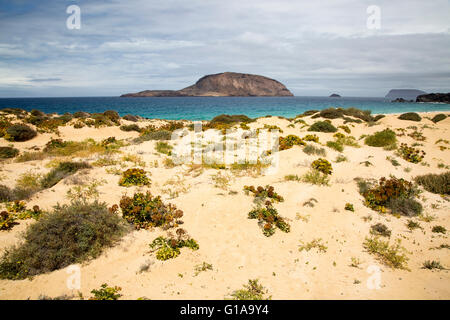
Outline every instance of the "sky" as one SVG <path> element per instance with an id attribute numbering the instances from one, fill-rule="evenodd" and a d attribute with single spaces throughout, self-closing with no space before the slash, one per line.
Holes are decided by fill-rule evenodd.
<path id="1" fill-rule="evenodd" d="M 263 75 L 280 81 L 297 96 L 326 96 L 335 92 L 344 96 L 383 97 L 390 89 L 407 88 L 421 89 L 427 92 L 450 92 L 450 0 L 425 1 L 421 0 L 324 0 L 320 1 L 302 0 L 157 0 L 82 0 L 78 1 L 58 0 L 0 0 L 0 97 L 111 96 L 151 89 L 181 89 L 194 83 L 204 75 L 229 71 Z M 80 29 L 67 28 L 67 20 L 71 15 L 65 11 L 72 5 L 80 7 Z M 379 8 L 379 20 L 376 12 L 370 6 Z"/>

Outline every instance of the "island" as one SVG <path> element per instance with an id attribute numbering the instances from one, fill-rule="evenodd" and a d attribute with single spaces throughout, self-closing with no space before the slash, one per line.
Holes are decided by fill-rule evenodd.
<path id="1" fill-rule="evenodd" d="M 211 97 L 236 96 L 246 97 L 255 96 L 294 96 L 281 82 L 260 75 L 256 75 L 230 72 L 218 73 L 220 74 L 207 75 L 198 80 L 195 84 L 180 90 L 147 90 L 135 93 L 129 93 L 121 95 L 121 97 L 202 97 L 206 96 Z"/>
<path id="2" fill-rule="evenodd" d="M 328 97 L 335 98 L 340 98 L 342 97 L 338 94 L 334 93 L 332 94 Z"/>
<path id="3" fill-rule="evenodd" d="M 400 98 L 406 100 L 415 100 L 417 96 L 422 95 L 427 93 L 425 92 L 420 90 L 414 89 L 393 89 L 388 92 L 388 94 L 384 97 L 393 100 Z"/>
<path id="4" fill-rule="evenodd" d="M 449 103 L 450 105 L 450 93 L 432 93 L 428 94 L 420 95 L 416 98 L 416 102 L 441 103 Z"/>

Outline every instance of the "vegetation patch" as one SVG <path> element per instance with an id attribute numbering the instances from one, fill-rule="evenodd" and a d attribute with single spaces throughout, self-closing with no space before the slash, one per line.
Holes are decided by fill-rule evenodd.
<path id="1" fill-rule="evenodd" d="M 101 285 L 100 289 L 95 289 L 90 292 L 94 295 L 88 300 L 118 300 L 122 295 L 118 292 L 121 291 L 121 288 L 117 286 L 113 287 L 110 287 L 105 283 Z"/>
<path id="2" fill-rule="evenodd" d="M 421 185 L 424 189 L 432 193 L 439 194 L 443 194 L 450 195 L 450 171 L 439 174 L 428 174 L 415 177 L 414 180 L 417 184 Z"/>
<path id="3" fill-rule="evenodd" d="M 155 147 L 156 151 L 160 153 L 165 154 L 169 156 L 171 156 L 173 147 L 167 143 L 162 141 L 158 141 Z"/>
<path id="4" fill-rule="evenodd" d="M 260 283 L 259 285 L 258 279 L 253 279 L 255 280 L 250 280 L 249 279 L 248 284 L 244 285 L 244 288 L 232 292 L 231 294 L 232 300 L 271 300 L 271 296 L 267 297 L 265 296 L 269 293 L 268 292 Z"/>
<path id="5" fill-rule="evenodd" d="M 381 223 L 377 223 L 377 224 L 371 226 L 371 228 L 370 233 L 374 235 L 379 236 L 390 237 L 391 235 L 391 230 L 389 230 L 387 226 Z"/>
<path id="6" fill-rule="evenodd" d="M 366 137 L 364 141 L 366 145 L 376 147 L 386 147 L 397 144 L 396 143 L 396 136 L 395 132 L 389 129 L 385 129 L 385 130 L 377 132 L 372 135 Z"/>
<path id="7" fill-rule="evenodd" d="M 394 268 L 403 269 L 408 270 L 407 266 L 407 262 L 409 259 L 406 254 L 407 252 L 405 248 L 401 246 L 401 240 L 399 239 L 396 240 L 395 244 L 391 245 L 390 246 L 389 241 L 384 241 L 375 236 L 371 238 L 366 238 L 363 244 L 364 248 L 371 254 L 375 255 L 385 264 Z"/>
<path id="8" fill-rule="evenodd" d="M 424 159 L 425 153 L 426 155 L 425 151 L 417 149 L 411 146 L 411 147 L 404 143 L 402 143 L 399 148 L 398 151 L 400 156 L 405 160 L 412 163 L 418 163 L 420 162 Z"/>
<path id="9" fill-rule="evenodd" d="M 175 227 L 182 223 L 180 219 L 183 215 L 183 211 L 177 209 L 175 205 L 169 204 L 167 205 L 162 202 L 160 196 L 153 197 L 150 192 L 144 193 L 137 193 L 132 196 L 134 197 L 123 196 L 120 202 L 120 206 L 123 218 L 133 225 L 138 229 L 142 228 L 147 229 L 154 227 L 161 227 L 164 229 Z"/>
<path id="10" fill-rule="evenodd" d="M 293 147 L 295 145 L 306 145 L 306 143 L 299 137 L 295 135 L 289 135 L 285 137 L 279 137 L 279 149 L 280 151 L 289 149 Z"/>
<path id="11" fill-rule="evenodd" d="M 331 123 L 324 121 L 320 121 L 316 122 L 312 125 L 310 127 L 308 130 L 308 131 L 319 132 L 328 132 L 326 133 L 333 132 L 331 133 L 337 132 L 338 129 L 331 124 Z"/>
<path id="12" fill-rule="evenodd" d="M 4 137 L 7 141 L 21 142 L 30 140 L 36 137 L 37 133 L 35 130 L 28 126 L 24 124 L 14 124 L 7 128 Z"/>
<path id="13" fill-rule="evenodd" d="M 418 114 L 414 112 L 410 112 L 402 114 L 398 117 L 398 119 L 403 120 L 415 121 L 417 122 L 422 120 L 422 119 L 419 114 Z"/>
<path id="14" fill-rule="evenodd" d="M 119 185 L 127 187 L 132 186 L 148 186 L 151 184 L 151 180 L 147 177 L 146 172 L 145 170 L 138 168 L 132 168 L 123 172 L 121 179 L 119 181 Z"/>
<path id="15" fill-rule="evenodd" d="M 290 226 L 285 220 L 285 219 L 278 215 L 278 211 L 273 207 L 272 202 L 266 200 L 265 207 L 259 207 L 255 208 L 248 213 L 248 219 L 258 219 L 258 224 L 262 230 L 264 235 L 268 237 L 274 235 L 276 228 L 277 228 L 286 233 L 290 232 Z"/>
<path id="16" fill-rule="evenodd" d="M 309 155 L 315 155 L 322 156 L 326 156 L 326 151 L 324 148 L 320 148 L 310 144 L 308 144 L 303 148 L 303 152 Z"/>
<path id="17" fill-rule="evenodd" d="M 39 220 L 28 227 L 23 237 L 25 241 L 19 246 L 14 246 L 6 250 L 5 254 L 0 258 L 0 279 L 23 279 L 27 277 L 49 272 L 60 269 L 75 263 L 80 263 L 99 256 L 105 247 L 112 246 L 123 236 L 127 229 L 118 215 L 109 213 L 105 203 L 94 202 L 90 203 L 79 200 L 66 205 L 57 205 L 53 212 L 42 216 Z"/>
<path id="18" fill-rule="evenodd" d="M 176 258 L 180 253 L 180 249 L 184 247 L 189 248 L 193 250 L 198 250 L 199 246 L 197 242 L 193 239 L 188 236 L 184 229 L 179 228 L 176 232 L 177 236 L 175 237 L 172 236 L 168 238 L 160 237 L 154 239 L 150 246 L 151 250 L 156 252 L 156 259 L 164 261 L 170 259 Z"/>
<path id="19" fill-rule="evenodd" d="M 19 153 L 19 150 L 15 148 L 7 146 L 8 147 L 0 147 L 0 159 L 7 159 L 16 157 Z"/>
<path id="20" fill-rule="evenodd" d="M 268 198 L 273 202 L 283 202 L 284 198 L 275 192 L 274 187 L 269 185 L 264 186 L 266 187 L 259 186 L 256 188 L 253 186 L 244 186 L 243 191 L 247 194 L 252 193 L 255 198 L 259 200 L 259 202 L 261 202 Z"/>
<path id="21" fill-rule="evenodd" d="M 331 164 L 328 160 L 321 158 L 318 159 L 312 162 L 311 167 L 311 168 L 320 172 L 326 175 L 331 175 L 333 170 Z"/>
<path id="22" fill-rule="evenodd" d="M 82 169 L 87 169 L 92 167 L 88 163 L 84 162 L 60 162 L 57 167 L 53 168 L 50 172 L 45 175 L 40 182 L 42 188 L 47 189 L 45 188 L 50 188 L 57 184 L 58 182 Z"/>
<path id="23" fill-rule="evenodd" d="M 448 117 L 444 114 L 438 114 L 434 116 L 431 120 L 432 122 L 436 123 L 441 121 L 447 118 Z"/>

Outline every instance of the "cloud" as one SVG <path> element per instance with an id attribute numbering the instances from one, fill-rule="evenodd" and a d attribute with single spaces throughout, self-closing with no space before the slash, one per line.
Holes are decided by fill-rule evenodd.
<path id="1" fill-rule="evenodd" d="M 297 95 L 325 95 L 337 91 L 345 95 L 382 96 L 391 88 L 414 87 L 428 91 L 449 91 L 450 75 L 450 4 L 447 0 L 401 2 L 382 0 L 375 1 L 381 11 L 381 30 L 370 30 L 366 28 L 367 7 L 373 3 L 359 0 L 325 1 L 257 0 L 240 1 L 196 0 L 186 1 L 178 0 L 156 1 L 140 0 L 118 1 L 81 0 L 77 2 L 81 9 L 81 30 L 67 30 L 66 25 L 68 3 L 44 0 L 39 2 L 17 1 L 0 5 L 0 96 L 15 95 L 73 95 L 118 95 L 122 93 L 148 89 L 180 89 L 193 83 L 203 75 L 227 71 L 261 74 L 281 81 Z"/>

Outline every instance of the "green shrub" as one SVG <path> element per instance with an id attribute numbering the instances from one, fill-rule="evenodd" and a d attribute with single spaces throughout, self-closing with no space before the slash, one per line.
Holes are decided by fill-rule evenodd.
<path id="1" fill-rule="evenodd" d="M 74 113 L 73 116 L 75 118 L 87 118 L 91 115 L 89 113 L 80 111 L 78 111 Z"/>
<path id="2" fill-rule="evenodd" d="M 158 141 L 156 145 L 155 144 L 155 148 L 157 152 L 165 154 L 169 156 L 171 155 L 173 147 L 169 144 L 165 142 L 161 141 Z"/>
<path id="3" fill-rule="evenodd" d="M 85 162 L 60 162 L 56 168 L 54 168 L 42 178 L 41 183 L 42 188 L 50 188 L 57 184 L 61 180 L 77 172 L 78 170 L 92 168 L 89 164 Z"/>
<path id="4" fill-rule="evenodd" d="M 426 269 L 433 270 L 431 269 L 436 269 L 441 270 L 445 269 L 441 264 L 439 261 L 430 261 L 428 260 L 423 263 L 423 268 Z"/>
<path id="5" fill-rule="evenodd" d="M 377 147 L 386 147 L 392 145 L 396 143 L 396 136 L 395 132 L 389 129 L 385 129 L 385 130 L 377 132 L 372 135 L 366 137 L 365 140 L 365 144 L 370 146 Z"/>
<path id="6" fill-rule="evenodd" d="M 176 258 L 180 253 L 180 249 L 184 247 L 190 248 L 192 250 L 198 250 L 199 246 L 197 242 L 193 239 L 188 236 L 184 229 L 180 228 L 176 230 L 177 237 L 172 236 L 168 238 L 160 237 L 154 239 L 150 246 L 151 250 L 156 252 L 156 259 L 164 261 L 170 259 Z"/>
<path id="7" fill-rule="evenodd" d="M 402 179 L 398 179 L 394 177 L 387 179 L 383 177 L 379 180 L 378 184 L 372 185 L 363 181 L 357 182 L 361 193 L 365 199 L 365 205 L 375 210 L 384 213 L 388 207 L 394 213 L 406 214 L 410 216 L 421 212 L 421 205 L 414 200 L 414 198 L 417 194 L 417 190 L 412 183 Z M 407 206 L 403 209 L 401 206 Z"/>
<path id="8" fill-rule="evenodd" d="M 315 134 L 310 134 L 306 135 L 303 139 L 305 141 L 309 141 L 319 143 L 319 137 Z"/>
<path id="9" fill-rule="evenodd" d="M 336 132 L 337 130 L 338 129 L 331 124 L 331 123 L 324 121 L 319 121 L 317 122 L 316 122 L 312 125 L 310 127 L 308 130 L 308 131 L 321 132 Z"/>
<path id="10" fill-rule="evenodd" d="M 169 131 L 165 130 L 161 130 L 159 131 L 147 132 L 138 137 L 134 139 L 134 143 L 141 143 L 146 141 L 155 140 L 171 140 L 172 133 Z"/>
<path id="11" fill-rule="evenodd" d="M 16 124 L 12 125 L 6 129 L 6 133 L 4 137 L 6 140 L 13 141 L 21 142 L 30 140 L 36 136 L 37 134 L 35 130 L 28 126 L 24 124 Z"/>
<path id="12" fill-rule="evenodd" d="M 403 143 L 399 147 L 398 151 L 400 156 L 405 160 L 412 163 L 418 163 L 422 161 L 426 153 L 422 150 L 413 147 L 409 147 L 407 144 Z"/>
<path id="13" fill-rule="evenodd" d="M 244 186 L 243 191 L 247 194 L 252 193 L 254 197 L 260 200 L 260 201 L 264 201 L 266 198 L 270 198 L 272 202 L 283 202 L 284 198 L 275 192 L 274 187 L 269 185 L 264 186 L 266 187 L 258 186 L 255 190 L 255 186 Z"/>
<path id="14" fill-rule="evenodd" d="M 391 235 L 391 230 L 389 230 L 387 226 L 381 223 L 377 223 L 377 224 L 371 226 L 371 234 L 373 234 L 379 236 L 390 237 Z"/>
<path id="15" fill-rule="evenodd" d="M 120 123 L 120 117 L 117 111 L 112 110 L 108 110 L 103 113 L 104 117 L 105 116 L 110 120 L 115 123 Z"/>
<path id="16" fill-rule="evenodd" d="M 124 125 L 120 126 L 120 129 L 123 131 L 129 132 L 132 131 L 141 132 L 141 128 L 136 124 L 132 124 L 128 125 Z"/>
<path id="17" fill-rule="evenodd" d="M 19 154 L 19 150 L 15 148 L 11 147 L 0 147 L 0 159 L 14 158 L 15 157 Z"/>
<path id="18" fill-rule="evenodd" d="M 279 216 L 277 211 L 269 200 L 265 203 L 265 207 L 258 207 L 254 209 L 248 213 L 248 219 L 258 219 L 258 224 L 262 229 L 264 235 L 268 237 L 274 234 L 276 229 L 277 228 L 286 233 L 290 232 L 290 226 L 285 220 L 285 219 Z"/>
<path id="19" fill-rule="evenodd" d="M 138 122 L 139 119 L 137 119 L 139 118 L 133 115 L 129 114 L 122 117 L 125 121 L 126 120 L 134 122 Z"/>
<path id="20" fill-rule="evenodd" d="M 0 279 L 23 279 L 27 277 L 49 272 L 60 269 L 75 263 L 80 263 L 99 256 L 105 247 L 113 246 L 123 235 L 126 231 L 126 227 L 119 216 L 108 211 L 106 204 L 97 202 L 89 203 L 77 201 L 67 205 L 57 205 L 52 213 L 43 215 L 39 220 L 29 226 L 24 235 L 24 242 L 19 246 L 8 248 L 0 260 Z"/>
<path id="21" fill-rule="evenodd" d="M 335 150 L 339 152 L 342 152 L 344 150 L 344 146 L 340 143 L 336 141 L 328 141 L 326 145 L 330 148 Z"/>
<path id="22" fill-rule="evenodd" d="M 432 193 L 439 194 L 450 194 L 450 171 L 439 174 L 428 174 L 415 177 L 415 182 L 420 185 L 426 190 Z"/>
<path id="23" fill-rule="evenodd" d="M 414 112 L 410 112 L 402 114 L 398 117 L 398 119 L 403 120 L 415 121 L 417 122 L 422 120 L 422 119 L 419 114 L 418 114 Z"/>
<path id="24" fill-rule="evenodd" d="M 321 158 L 318 159 L 312 162 L 311 167 L 316 170 L 326 175 L 328 175 L 332 174 L 332 166 L 330 162 L 325 159 Z"/>
<path id="25" fill-rule="evenodd" d="M 353 204 L 349 203 L 346 203 L 344 208 L 345 210 L 354 212 L 354 208 Z"/>
<path id="26" fill-rule="evenodd" d="M 445 234 L 446 232 L 446 228 L 442 226 L 435 226 L 432 228 L 432 232 L 435 233 L 440 233 Z"/>
<path id="27" fill-rule="evenodd" d="M 295 145 L 306 145 L 306 144 L 302 139 L 295 135 L 289 135 L 285 137 L 279 137 L 279 149 L 280 151 L 289 149 L 293 147 Z"/>
<path id="28" fill-rule="evenodd" d="M 210 126 L 212 124 L 219 124 L 217 123 L 225 124 L 229 124 L 233 123 L 242 122 L 246 123 L 254 121 L 254 120 L 245 115 L 229 115 L 223 114 L 215 117 L 209 122 Z"/>
<path id="29" fill-rule="evenodd" d="M 447 118 L 448 117 L 444 114 L 439 114 L 435 116 L 430 120 L 435 123 L 436 123 L 441 121 Z"/>
<path id="30" fill-rule="evenodd" d="M 121 179 L 119 181 L 119 185 L 127 187 L 132 186 L 147 186 L 151 184 L 150 180 L 147 176 L 145 170 L 137 168 L 133 168 L 127 170 L 123 172 Z"/>
<path id="31" fill-rule="evenodd" d="M 2 211 L 1 213 L 0 211 L 0 230 L 8 230 L 10 229 L 16 224 L 14 215 L 11 213 L 6 211 Z M 0 262 L 0 269 L 1 267 L 1 260 Z M 0 277 L 1 279 L 1 275 L 0 273 Z M 1 268 L 0 271 L 1 273 Z"/>
<path id="32" fill-rule="evenodd" d="M 256 280 L 249 280 L 247 285 L 244 286 L 244 289 L 237 290 L 232 292 L 231 296 L 233 300 L 270 300 L 271 298 L 272 297 L 265 298 L 265 296 L 268 292 L 263 286 L 258 283 L 258 279 L 254 279 Z"/>
<path id="33" fill-rule="evenodd" d="M 347 125 L 344 125 L 337 127 L 343 130 L 348 134 L 352 133 L 351 132 L 351 130 Z"/>
<path id="34" fill-rule="evenodd" d="M 396 268 L 409 270 L 407 268 L 407 262 L 409 259 L 406 255 L 407 252 L 405 248 L 401 247 L 400 243 L 401 243 L 399 238 L 396 243 L 391 246 L 388 241 L 379 240 L 376 236 L 375 238 L 367 238 L 363 244 L 364 247 L 369 253 L 377 255 L 380 260 L 389 266 Z"/>
<path id="35" fill-rule="evenodd" d="M 120 207 L 122 211 L 123 218 L 133 225 L 138 229 L 142 228 L 147 229 L 160 226 L 167 230 L 172 227 L 176 227 L 181 223 L 179 219 L 183 216 L 183 211 L 177 209 L 176 206 L 169 204 L 167 205 L 162 202 L 160 196 L 152 197 L 151 193 L 147 192 L 147 194 L 139 193 L 134 194 L 133 197 L 123 196 L 120 202 Z"/>
<path id="36" fill-rule="evenodd" d="M 309 155 L 315 155 L 322 156 L 326 156 L 326 151 L 324 148 L 320 148 L 313 145 L 308 145 L 303 148 L 303 152 Z"/>
<path id="37" fill-rule="evenodd" d="M 323 174 L 322 172 L 313 169 L 304 174 L 300 179 L 304 182 L 309 183 L 317 185 L 329 185 L 329 179 L 327 174 Z"/>
<path id="38" fill-rule="evenodd" d="M 98 291 L 95 289 L 90 292 L 94 295 L 88 300 L 118 300 L 122 295 L 118 293 L 121 289 L 121 288 L 116 286 L 114 287 L 109 287 L 105 282 Z"/>

